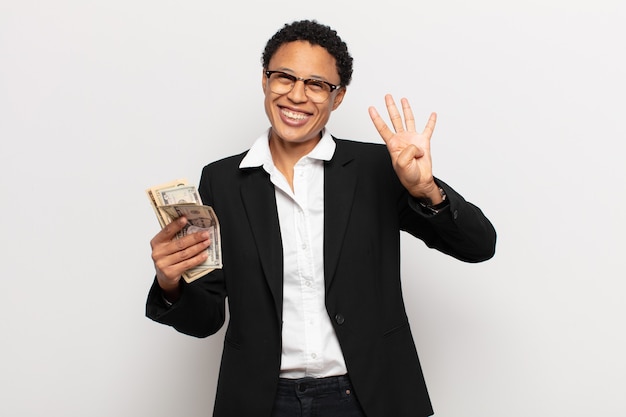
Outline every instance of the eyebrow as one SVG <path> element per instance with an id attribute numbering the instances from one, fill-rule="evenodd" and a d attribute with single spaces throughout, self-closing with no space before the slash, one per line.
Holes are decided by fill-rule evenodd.
<path id="1" fill-rule="evenodd" d="M 325 77 L 324 76 L 312 74 L 312 75 L 306 77 L 302 77 L 302 78 L 309 79 L 317 79 L 317 80 L 329 82 L 329 83 L 334 84 Z M 275 70 L 289 73 L 292 75 L 296 76 L 295 71 L 290 68 L 284 67 L 277 67 L 279 68 Z"/>

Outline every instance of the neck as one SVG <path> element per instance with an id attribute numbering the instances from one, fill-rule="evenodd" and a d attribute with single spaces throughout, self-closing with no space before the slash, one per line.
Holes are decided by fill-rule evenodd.
<path id="1" fill-rule="evenodd" d="M 313 139 L 302 143 L 298 143 L 286 142 L 271 136 L 269 142 L 269 146 L 273 162 L 275 166 L 284 176 L 293 191 L 293 176 L 295 164 L 303 157 L 311 152 L 319 142 L 321 139 L 321 135 L 317 139 Z"/>

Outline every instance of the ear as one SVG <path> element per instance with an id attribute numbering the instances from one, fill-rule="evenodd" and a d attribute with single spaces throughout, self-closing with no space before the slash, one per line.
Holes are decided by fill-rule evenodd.
<path id="1" fill-rule="evenodd" d="M 265 69 L 263 69 L 262 72 L 262 89 L 265 94 L 265 92 L 267 84 L 267 77 L 265 73 Z"/>
<path id="2" fill-rule="evenodd" d="M 342 88 L 338 89 L 333 102 L 332 111 L 336 110 L 342 102 L 346 92 L 346 87 L 340 87 Z"/>

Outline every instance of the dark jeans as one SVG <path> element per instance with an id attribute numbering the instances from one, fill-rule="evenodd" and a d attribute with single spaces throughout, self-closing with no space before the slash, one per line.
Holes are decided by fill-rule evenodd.
<path id="1" fill-rule="evenodd" d="M 321 378 L 280 379 L 274 406 L 272 417 L 366 417 L 356 397 L 349 378 L 345 376 Z"/>

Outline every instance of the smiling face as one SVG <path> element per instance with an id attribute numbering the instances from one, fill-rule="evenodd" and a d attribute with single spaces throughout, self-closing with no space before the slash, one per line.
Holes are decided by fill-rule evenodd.
<path id="1" fill-rule="evenodd" d="M 263 87 L 265 95 L 265 110 L 271 124 L 270 145 L 291 149 L 299 149 L 307 153 L 314 148 L 321 138 L 321 131 L 329 120 L 331 112 L 339 106 L 345 94 L 345 86 L 330 93 L 330 97 L 324 103 L 315 103 L 306 96 L 303 82 L 298 81 L 290 92 L 283 94 L 275 94 L 270 89 L 264 72 L 263 79 Z M 335 58 L 322 47 L 305 41 L 294 41 L 282 45 L 270 59 L 267 70 L 284 72 L 305 79 L 312 78 L 322 80 L 336 85 L 340 83 L 340 78 L 336 68 Z"/>

